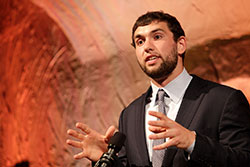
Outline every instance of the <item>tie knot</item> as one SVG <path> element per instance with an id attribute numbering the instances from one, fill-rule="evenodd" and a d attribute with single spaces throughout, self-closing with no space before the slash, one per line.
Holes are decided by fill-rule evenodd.
<path id="1" fill-rule="evenodd" d="M 159 89 L 157 95 L 158 101 L 164 101 L 164 97 L 169 97 L 167 93 L 162 89 Z"/>

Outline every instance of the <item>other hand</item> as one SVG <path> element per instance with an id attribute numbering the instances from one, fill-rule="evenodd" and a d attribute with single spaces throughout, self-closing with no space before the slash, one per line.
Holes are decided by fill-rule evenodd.
<path id="1" fill-rule="evenodd" d="M 66 143 L 74 147 L 82 149 L 82 151 L 74 156 L 75 160 L 76 159 L 86 158 L 92 161 L 98 161 L 102 154 L 107 151 L 108 142 L 109 140 L 113 135 L 115 131 L 115 127 L 113 126 L 109 127 L 105 135 L 102 135 L 96 131 L 90 128 L 85 124 L 81 123 L 76 123 L 76 127 L 81 130 L 81 132 L 71 129 L 69 129 L 66 133 L 76 138 L 75 140 L 67 139 Z"/>
<path id="2" fill-rule="evenodd" d="M 155 132 L 148 137 L 151 139 L 157 139 L 168 138 L 168 140 L 164 143 L 160 145 L 154 146 L 154 148 L 152 149 L 158 150 L 167 148 L 171 146 L 175 146 L 178 148 L 184 149 L 186 150 L 195 140 L 196 135 L 194 131 L 191 131 L 185 128 L 176 122 L 170 119 L 165 115 L 162 113 L 154 111 L 149 111 L 149 114 L 158 118 L 158 120 L 154 121 L 149 121 L 148 124 L 150 125 L 149 128 L 150 131 Z"/>

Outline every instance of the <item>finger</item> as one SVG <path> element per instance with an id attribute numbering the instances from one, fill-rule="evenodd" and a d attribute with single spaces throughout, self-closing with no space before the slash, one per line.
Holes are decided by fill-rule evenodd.
<path id="1" fill-rule="evenodd" d="M 161 150 L 169 147 L 168 143 L 166 141 L 165 143 L 158 145 L 156 145 L 152 148 L 155 150 Z"/>
<path id="2" fill-rule="evenodd" d="M 165 132 L 165 137 L 167 137 L 172 138 L 181 134 L 183 134 L 179 131 L 177 130 L 179 129 L 167 129 Z"/>
<path id="3" fill-rule="evenodd" d="M 149 111 L 149 115 L 156 117 L 159 119 L 161 119 L 165 117 L 167 117 L 167 116 L 160 112 L 154 111 Z"/>
<path id="4" fill-rule="evenodd" d="M 85 157 L 85 156 L 84 152 L 81 152 L 75 155 L 74 156 L 75 159 L 80 159 Z"/>
<path id="5" fill-rule="evenodd" d="M 117 130 L 114 126 L 110 126 L 106 132 L 105 137 L 106 142 L 108 142 L 112 136 L 113 136 L 115 131 Z"/>
<path id="6" fill-rule="evenodd" d="M 186 136 L 174 136 L 176 137 L 168 138 L 170 139 L 166 141 L 163 145 L 159 147 L 161 149 L 162 147 L 166 148 L 172 146 L 176 146 L 177 148 L 186 149 L 194 142 L 194 139 L 190 139 Z"/>
<path id="7" fill-rule="evenodd" d="M 150 140 L 151 139 L 155 139 L 168 138 L 173 138 L 177 136 L 181 136 L 179 135 L 184 134 L 184 132 L 179 130 L 180 129 L 171 129 L 169 128 L 165 129 L 167 128 L 164 129 L 163 127 L 162 131 L 158 132 L 159 133 L 154 132 L 154 134 L 149 135 Z"/>
<path id="8" fill-rule="evenodd" d="M 168 118 L 168 117 L 161 113 L 157 112 L 149 111 L 153 113 L 152 115 L 157 114 L 158 116 L 157 115 L 158 120 L 154 121 L 148 121 L 148 124 L 152 126 L 159 126 L 161 127 L 172 128 L 180 125 L 176 122 Z"/>
<path id="9" fill-rule="evenodd" d="M 166 122 L 165 124 L 165 121 L 161 120 L 156 120 L 152 121 L 148 121 L 148 124 L 151 126 L 161 127 L 165 126 Z"/>
<path id="10" fill-rule="evenodd" d="M 154 126 L 149 126 L 149 128 L 148 129 L 152 132 L 157 133 L 162 132 L 166 130 L 166 128 Z"/>
<path id="11" fill-rule="evenodd" d="M 166 142 L 161 145 L 159 145 L 159 149 L 166 148 L 171 147 L 169 146 L 174 146 L 178 147 L 178 146 L 180 143 L 180 141 L 175 138 L 172 138 L 166 141 Z"/>
<path id="12" fill-rule="evenodd" d="M 76 131 L 71 129 L 70 128 L 67 132 L 67 134 L 72 136 L 78 139 L 83 140 L 84 139 L 84 135 L 83 135 Z"/>
<path id="13" fill-rule="evenodd" d="M 82 146 L 81 142 L 76 141 L 68 139 L 66 142 L 68 144 L 74 147 L 81 148 L 82 148 Z"/>
<path id="14" fill-rule="evenodd" d="M 77 124 L 76 122 L 76 127 L 80 129 L 87 134 L 89 134 L 91 131 L 91 129 L 85 124 L 78 122 Z"/>
<path id="15" fill-rule="evenodd" d="M 154 139 L 152 140 L 159 139 L 163 139 L 167 138 L 166 131 L 162 131 L 164 132 L 161 132 L 149 135 L 149 139 Z"/>

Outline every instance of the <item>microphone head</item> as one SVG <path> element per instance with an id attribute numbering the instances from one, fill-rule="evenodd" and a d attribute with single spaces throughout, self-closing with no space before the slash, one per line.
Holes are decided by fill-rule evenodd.
<path id="1" fill-rule="evenodd" d="M 123 133 L 119 132 L 116 132 L 111 138 L 109 142 L 108 143 L 109 146 L 107 147 L 114 147 L 116 153 L 119 152 L 123 145 L 126 138 L 126 137 Z"/>

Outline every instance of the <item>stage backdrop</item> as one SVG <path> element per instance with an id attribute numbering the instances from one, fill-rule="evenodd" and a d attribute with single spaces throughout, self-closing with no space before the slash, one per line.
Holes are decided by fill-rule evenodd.
<path id="1" fill-rule="evenodd" d="M 137 64 L 134 50 L 131 45 L 131 28 L 136 18 L 147 11 L 162 10 L 176 16 L 181 23 L 186 32 L 188 43 L 188 48 L 185 63 L 189 72 L 193 73 L 205 78 L 241 89 L 250 100 L 250 17 L 250 0 L 229 0 L 225 1 L 211 0 L 207 1 L 197 0 L 184 1 L 161 0 L 155 1 L 145 0 L 13 0 L 0 0 L 0 7 L 0 101 L 0 167 L 80 167 L 89 165 L 89 160 L 73 160 L 73 154 L 81 151 L 68 146 L 65 142 L 68 137 L 65 132 L 69 128 L 73 128 L 77 121 L 83 122 L 100 132 L 104 133 L 107 128 L 113 124 L 117 126 L 119 115 L 122 109 L 147 89 L 149 82 Z"/>

